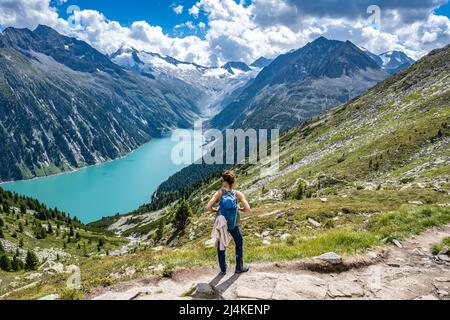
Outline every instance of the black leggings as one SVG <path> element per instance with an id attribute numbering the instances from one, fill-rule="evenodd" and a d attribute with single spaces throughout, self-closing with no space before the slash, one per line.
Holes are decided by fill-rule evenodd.
<path id="1" fill-rule="evenodd" d="M 241 271 L 243 267 L 243 237 L 241 233 L 240 227 L 238 226 L 231 230 L 228 230 L 231 235 L 232 236 L 235 243 L 236 251 L 236 271 Z M 220 268 L 222 272 L 226 272 L 227 268 L 226 259 L 226 251 L 221 251 L 220 248 L 220 241 L 218 244 L 218 256 Z"/>

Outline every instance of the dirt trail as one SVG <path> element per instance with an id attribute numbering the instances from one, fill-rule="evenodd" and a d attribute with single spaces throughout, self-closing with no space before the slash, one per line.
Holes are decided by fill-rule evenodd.
<path id="1" fill-rule="evenodd" d="M 192 293 L 195 298 L 236 299 L 371 299 L 450 299 L 450 264 L 435 259 L 430 252 L 430 245 L 450 236 L 450 225 L 431 229 L 402 243 L 402 248 L 394 246 L 376 253 L 372 252 L 363 257 L 344 259 L 344 264 L 339 268 L 349 271 L 337 272 L 323 272 L 326 265 L 309 260 L 272 264 L 254 264 L 250 273 L 239 276 L 232 274 L 218 278 L 216 269 L 204 268 L 178 271 L 170 278 L 161 279 L 153 277 L 122 283 L 95 292 L 91 298 L 98 300 L 132 300 L 192 299 Z"/>

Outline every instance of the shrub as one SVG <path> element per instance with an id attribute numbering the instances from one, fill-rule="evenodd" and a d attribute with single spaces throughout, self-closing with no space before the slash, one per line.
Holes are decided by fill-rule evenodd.
<path id="1" fill-rule="evenodd" d="M 82 291 L 78 290 L 70 289 L 64 290 L 60 297 L 60 300 L 66 301 L 77 300 L 84 300 L 86 299 L 85 295 Z"/>
<path id="2" fill-rule="evenodd" d="M 28 271 L 32 271 L 37 270 L 39 264 L 39 260 L 35 253 L 33 251 L 29 250 L 27 253 L 25 264 L 25 269 Z"/>
<path id="3" fill-rule="evenodd" d="M 12 271 L 12 265 L 11 261 L 9 257 L 5 255 L 2 255 L 0 258 L 0 269 L 7 272 Z"/>
<path id="4" fill-rule="evenodd" d="M 192 209 L 190 203 L 186 200 L 182 200 L 176 211 L 174 219 L 174 224 L 175 226 L 179 231 L 184 230 L 188 223 L 192 214 Z"/>

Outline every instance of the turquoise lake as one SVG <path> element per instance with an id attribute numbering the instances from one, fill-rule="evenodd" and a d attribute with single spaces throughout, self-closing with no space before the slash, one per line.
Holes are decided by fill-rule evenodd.
<path id="1" fill-rule="evenodd" d="M 69 173 L 35 179 L 2 184 L 0 186 L 4 189 L 35 198 L 51 208 L 55 207 L 78 218 L 85 223 L 95 221 L 107 216 L 111 216 L 120 213 L 127 213 L 136 209 L 141 205 L 150 202 L 150 197 L 159 185 L 173 174 L 185 167 L 190 163 L 176 164 L 172 161 L 172 150 L 180 142 L 172 141 L 171 135 L 160 139 L 154 139 L 140 148 L 125 157 L 99 165 L 88 167 Z M 185 147 L 189 148 L 193 146 L 192 141 L 183 141 Z"/>

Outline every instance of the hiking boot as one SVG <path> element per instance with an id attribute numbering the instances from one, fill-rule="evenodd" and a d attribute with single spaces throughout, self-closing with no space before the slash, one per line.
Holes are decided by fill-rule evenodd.
<path id="1" fill-rule="evenodd" d="M 240 274 L 249 272 L 250 269 L 249 266 L 245 265 L 244 264 L 240 270 L 236 270 L 235 274 L 236 272 L 236 274 Z"/>
<path id="2" fill-rule="evenodd" d="M 221 276 L 226 276 L 227 272 L 226 271 L 224 272 L 222 271 L 218 274 Z"/>

